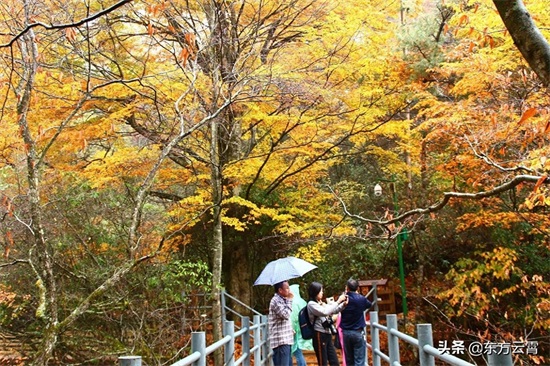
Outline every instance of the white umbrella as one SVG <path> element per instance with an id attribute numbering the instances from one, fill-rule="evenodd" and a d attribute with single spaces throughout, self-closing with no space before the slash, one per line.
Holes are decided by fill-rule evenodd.
<path id="1" fill-rule="evenodd" d="M 318 267 L 300 258 L 292 257 L 286 257 L 268 263 L 254 283 L 254 285 L 271 285 L 294 278 L 300 277 L 306 273 Z"/>

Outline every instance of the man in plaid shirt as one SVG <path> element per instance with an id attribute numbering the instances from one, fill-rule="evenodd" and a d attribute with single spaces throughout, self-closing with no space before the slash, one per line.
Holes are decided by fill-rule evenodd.
<path id="1" fill-rule="evenodd" d="M 273 350 L 273 358 L 274 366 L 292 366 L 291 346 L 293 345 L 294 333 L 291 322 L 292 302 L 293 295 L 287 280 L 274 285 L 275 293 L 270 303 L 268 319 L 270 345 Z"/>

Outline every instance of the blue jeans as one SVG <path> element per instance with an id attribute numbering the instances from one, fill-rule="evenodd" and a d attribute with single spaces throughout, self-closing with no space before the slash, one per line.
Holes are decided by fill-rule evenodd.
<path id="1" fill-rule="evenodd" d="M 274 366 L 292 366 L 292 364 L 291 345 L 282 345 L 273 349 L 273 360 Z"/>
<path id="2" fill-rule="evenodd" d="M 307 366 L 302 350 L 299 348 L 298 348 L 294 351 L 293 355 L 296 360 L 296 362 L 297 366 Z"/>
<path id="3" fill-rule="evenodd" d="M 364 335 L 362 331 L 352 330 L 343 330 L 343 337 L 344 345 L 343 345 L 345 356 L 347 366 L 365 366 L 366 358 L 366 341 Z"/>

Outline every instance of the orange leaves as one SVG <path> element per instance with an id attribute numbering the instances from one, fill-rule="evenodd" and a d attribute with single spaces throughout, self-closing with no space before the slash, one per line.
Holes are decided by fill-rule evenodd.
<path id="1" fill-rule="evenodd" d="M 147 13 L 152 17 L 156 17 L 167 8 L 168 4 L 168 2 L 161 2 L 163 3 L 153 5 L 153 4 L 149 5 L 147 8 Z M 154 34 L 154 28 L 152 23 L 150 19 L 147 28 L 147 32 L 150 37 Z"/>
<path id="2" fill-rule="evenodd" d="M 536 126 L 534 134 L 538 135 L 541 131 L 543 135 L 550 133 L 550 119 L 548 116 L 548 110 L 544 109 L 540 109 L 535 107 L 532 107 L 525 110 L 516 125 L 517 127 L 521 126 L 525 126 L 529 120 L 538 115 L 540 117 L 532 123 Z"/>
<path id="3" fill-rule="evenodd" d="M 548 179 L 548 174 L 544 174 L 538 179 L 529 195 L 525 200 L 522 206 L 528 210 L 532 210 L 536 207 L 550 207 L 550 190 L 544 185 Z M 544 164 L 546 159 L 543 156 L 540 160 L 544 170 Z"/>
<path id="4" fill-rule="evenodd" d="M 484 44 L 487 44 L 487 42 L 492 50 L 495 46 L 495 42 L 493 37 L 489 35 L 485 35 L 484 42 Z"/>
<path id="5" fill-rule="evenodd" d="M 468 23 L 469 21 L 469 17 L 465 14 L 464 14 L 460 17 L 458 26 L 460 27 L 461 26 Z"/>
<path id="6" fill-rule="evenodd" d="M 159 14 L 167 8 L 168 4 L 168 2 L 162 2 L 162 3 L 154 5 L 153 4 L 148 6 L 147 9 L 148 14 L 149 14 L 154 17 L 158 16 Z"/>
<path id="7" fill-rule="evenodd" d="M 544 117 L 548 118 L 548 114 L 546 110 L 539 110 L 538 108 L 532 107 L 524 111 L 519 121 L 517 122 L 517 126 L 521 126 L 525 125 L 528 120 L 533 117 L 539 113 L 544 119 Z M 550 119 L 546 120 L 548 121 L 542 122 L 544 123 L 543 134 L 548 134 L 550 131 Z"/>
<path id="8" fill-rule="evenodd" d="M 196 37 L 193 33 L 185 33 L 184 36 L 184 38 L 187 44 L 188 45 L 193 48 L 195 47 Z"/>
<path id="9" fill-rule="evenodd" d="M 496 44 L 494 37 L 488 34 L 486 34 L 487 30 L 486 28 L 483 32 L 477 32 L 477 39 L 478 43 L 477 45 L 475 41 L 470 41 L 469 45 L 468 52 L 471 53 L 473 52 L 476 45 L 480 47 L 485 47 L 488 45 L 491 49 L 495 48 Z M 469 36 L 473 36 L 476 31 L 474 27 L 470 27 L 467 34 Z"/>
<path id="10" fill-rule="evenodd" d="M 518 122 L 518 125 L 521 125 L 530 118 L 534 116 L 538 111 L 537 108 L 529 108 L 524 112 L 522 116 Z"/>
<path id="11" fill-rule="evenodd" d="M 549 175 L 543 175 L 543 176 L 539 178 L 539 179 L 535 185 L 533 190 L 535 190 L 535 191 L 547 180 L 548 176 Z"/>
<path id="12" fill-rule="evenodd" d="M 8 258 L 12 247 L 14 242 L 13 240 L 13 236 L 11 231 L 8 231 L 6 234 L 6 242 L 4 250 L 4 258 L 6 259 Z"/>
<path id="13" fill-rule="evenodd" d="M 436 296 L 449 302 L 456 310 L 458 314 L 469 312 L 479 319 L 485 319 L 487 311 L 497 303 L 508 300 L 510 295 L 514 295 L 518 290 L 517 286 L 507 283 L 512 274 L 522 274 L 521 269 L 517 268 L 518 254 L 512 249 L 500 247 L 481 253 L 480 258 L 473 259 L 467 258 L 459 260 L 445 277 L 455 285 L 448 290 Z M 494 278 L 502 280 L 505 285 L 494 286 Z M 465 303 L 464 299 L 474 299 Z"/>
<path id="14" fill-rule="evenodd" d="M 184 37 L 185 46 L 183 46 L 178 58 L 182 63 L 184 67 L 185 67 L 189 58 L 194 59 L 195 56 L 197 51 L 196 42 L 196 36 L 192 33 L 186 33 L 185 32 Z"/>
<path id="15" fill-rule="evenodd" d="M 8 197 L 4 195 L 2 202 L 2 204 L 5 208 L 8 215 L 11 217 L 13 216 L 13 208 L 11 200 Z"/>
<path id="16" fill-rule="evenodd" d="M 13 292 L 8 286 L 4 284 L 0 284 L 0 302 L 6 307 L 13 307 L 14 305 L 15 300 L 17 297 L 17 293 Z"/>
<path id="17" fill-rule="evenodd" d="M 184 47 L 181 51 L 178 57 L 178 58 L 182 63 L 185 68 L 187 61 L 191 53 L 190 52 L 188 48 Z"/>
<path id="18" fill-rule="evenodd" d="M 72 42 L 76 40 L 76 32 L 74 28 L 70 27 L 69 28 L 65 28 L 65 35 L 68 41 L 71 42 Z"/>

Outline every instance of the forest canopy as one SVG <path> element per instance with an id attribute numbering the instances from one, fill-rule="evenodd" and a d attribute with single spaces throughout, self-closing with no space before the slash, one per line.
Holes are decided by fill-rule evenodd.
<path id="1" fill-rule="evenodd" d="M 545 1 L 402 0 L 398 2 L 285 0 L 181 1 L 100 0 L 85 1 L 5 0 L 0 6 L 0 181 L 2 219 L 0 223 L 0 330 L 16 334 L 34 347 L 20 351 L 20 361 L 35 365 L 106 362 L 130 350 L 159 365 L 174 363 L 187 350 L 190 332 L 204 326 L 188 320 L 196 316 L 209 324 L 214 339 L 221 338 L 221 288 L 258 310 L 265 313 L 272 288 L 251 286 L 268 261 L 293 254 L 320 267 L 297 282 L 322 281 L 328 293 L 341 291 L 343 278 L 390 278 L 409 303 L 411 323 L 432 322 L 442 337 L 472 341 L 538 342 L 538 354 L 514 355 L 518 364 L 546 364 L 550 347 L 550 214 L 550 98 L 548 87 L 550 68 L 550 15 Z M 398 240 L 403 233 L 404 288 L 399 289 Z M 200 305 L 211 309 L 206 318 L 190 311 Z M 383 193 L 373 194 L 378 183 Z"/>

